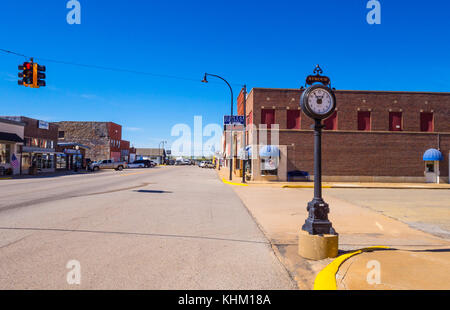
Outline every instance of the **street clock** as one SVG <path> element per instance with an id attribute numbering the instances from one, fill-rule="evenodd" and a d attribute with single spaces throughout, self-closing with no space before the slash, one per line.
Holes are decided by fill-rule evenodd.
<path id="1" fill-rule="evenodd" d="M 303 111 L 307 116 L 313 119 L 323 120 L 327 118 L 332 115 L 336 108 L 336 99 L 333 91 L 327 86 L 319 84 L 315 84 L 307 88 L 303 93 L 301 97 L 300 104 Z"/>

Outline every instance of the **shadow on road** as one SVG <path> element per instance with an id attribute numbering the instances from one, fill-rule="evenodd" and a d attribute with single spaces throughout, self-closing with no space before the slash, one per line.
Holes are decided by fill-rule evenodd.
<path id="1" fill-rule="evenodd" d="M 145 193 L 155 193 L 159 194 L 168 193 L 174 193 L 170 191 L 154 190 L 134 190 L 134 192 Z"/>

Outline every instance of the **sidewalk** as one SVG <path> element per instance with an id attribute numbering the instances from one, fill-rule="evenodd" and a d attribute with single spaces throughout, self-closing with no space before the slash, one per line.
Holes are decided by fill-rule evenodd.
<path id="1" fill-rule="evenodd" d="M 450 240 L 440 238 L 414 229 L 399 221 L 368 209 L 328 195 L 325 200 L 330 204 L 330 219 L 340 236 L 339 247 L 341 254 L 372 246 L 386 246 L 395 249 L 361 253 L 350 258 L 341 265 L 336 277 L 338 289 L 450 289 Z M 312 289 L 318 273 L 334 260 L 328 259 L 321 261 L 309 261 L 300 257 L 297 253 L 297 235 L 307 216 L 306 205 L 312 198 L 313 190 L 308 188 L 293 190 L 279 186 L 262 186 L 258 184 L 252 184 L 248 186 L 231 186 L 239 196 L 266 236 L 270 240 L 277 255 L 298 285 L 299 289 Z M 367 274 L 371 271 L 367 267 L 367 263 L 373 260 L 379 261 L 381 270 L 381 284 L 372 285 L 367 282 Z M 240 183 L 240 179 L 232 181 Z"/>
<path id="2" fill-rule="evenodd" d="M 450 189 L 450 184 L 443 183 L 439 184 L 429 183 L 385 183 L 353 182 L 322 182 L 322 188 L 364 188 L 368 189 L 372 188 L 389 189 Z M 314 188 L 314 182 L 297 182 L 261 181 L 246 181 L 246 185 L 252 185 L 272 187 L 293 188 Z M 227 181 L 229 181 L 229 173 L 227 169 L 222 169 L 219 171 L 216 170 L 221 178 L 223 178 Z M 231 182 L 238 184 L 242 184 L 242 177 L 233 176 L 233 180 Z"/>

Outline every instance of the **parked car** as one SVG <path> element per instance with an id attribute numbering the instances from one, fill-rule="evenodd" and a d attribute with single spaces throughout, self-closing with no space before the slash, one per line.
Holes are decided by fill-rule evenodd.
<path id="1" fill-rule="evenodd" d="M 101 169 L 114 169 L 120 171 L 128 167 L 128 166 L 127 162 L 121 161 L 116 162 L 113 160 L 99 160 L 101 161 L 94 162 L 89 165 L 90 170 L 97 171 Z"/>
<path id="2" fill-rule="evenodd" d="M 142 162 L 136 163 L 138 162 L 135 162 L 128 164 L 128 168 L 145 168 L 145 164 Z"/>
<path id="3" fill-rule="evenodd" d="M 206 161 L 202 161 L 197 165 L 202 168 L 203 168 L 206 163 Z"/>
<path id="4" fill-rule="evenodd" d="M 215 168 L 215 166 L 212 162 L 208 161 L 205 161 L 201 167 L 204 168 Z"/>
<path id="5" fill-rule="evenodd" d="M 150 160 L 137 160 L 132 163 L 134 164 L 143 164 L 144 166 L 144 168 L 151 168 L 155 166 L 156 164 Z"/>

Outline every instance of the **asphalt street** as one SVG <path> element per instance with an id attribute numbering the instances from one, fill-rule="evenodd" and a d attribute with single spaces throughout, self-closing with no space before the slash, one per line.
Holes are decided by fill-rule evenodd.
<path id="1" fill-rule="evenodd" d="M 0 180 L 0 289 L 294 289 L 296 286 L 273 252 L 268 241 L 234 191 L 219 180 L 214 170 L 204 169 L 192 166 L 175 167 L 170 166 L 151 169 L 138 169 L 63 176 L 5 180 Z M 69 284 L 66 277 L 76 271 L 80 276 L 80 284 Z M 78 261 L 81 269 L 74 268 L 70 261 Z"/>

